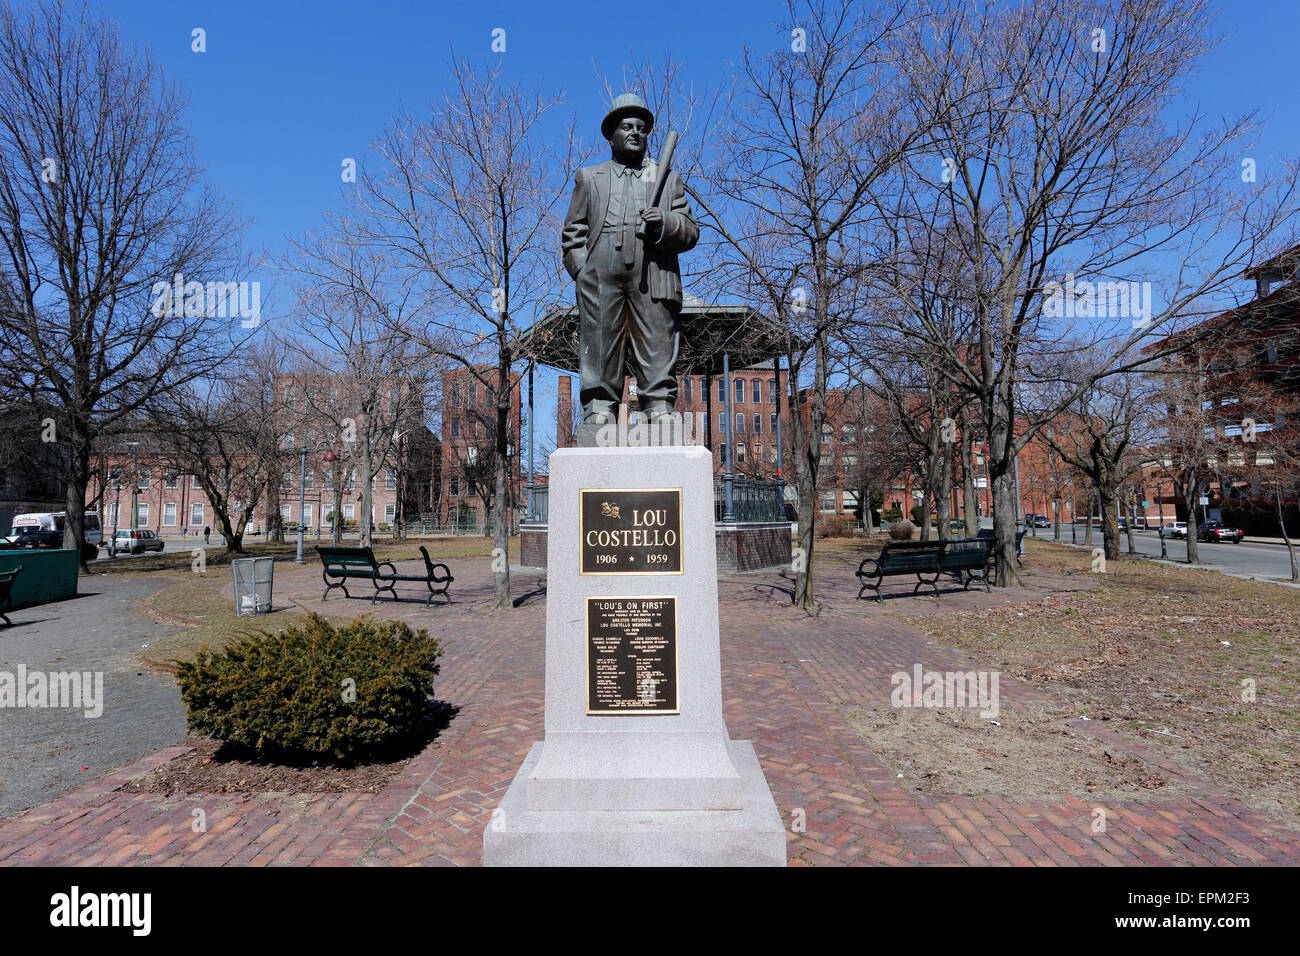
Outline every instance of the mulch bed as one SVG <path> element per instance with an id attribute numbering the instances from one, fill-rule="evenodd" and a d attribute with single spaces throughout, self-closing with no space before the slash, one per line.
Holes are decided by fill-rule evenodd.
<path id="1" fill-rule="evenodd" d="M 119 789 L 123 792 L 143 792 L 164 794 L 221 793 L 249 792 L 254 793 L 283 792 L 300 793 L 379 792 L 392 780 L 413 757 L 409 754 L 384 761 L 348 766 L 317 763 L 297 766 L 272 762 L 209 738 L 187 738 L 185 743 L 193 746 L 193 750 L 129 782 Z"/>

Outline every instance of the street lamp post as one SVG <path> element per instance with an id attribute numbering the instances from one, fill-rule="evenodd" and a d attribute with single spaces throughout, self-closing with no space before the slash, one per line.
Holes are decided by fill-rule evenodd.
<path id="1" fill-rule="evenodd" d="M 309 450 L 314 450 L 320 447 L 320 443 L 310 449 L 305 445 L 300 448 L 300 489 L 298 519 L 297 549 L 295 561 L 295 565 L 301 565 L 305 562 L 303 558 L 304 540 L 304 526 L 303 517 L 305 502 L 305 471 L 306 457 Z M 337 456 L 327 447 L 325 453 L 322 457 L 324 461 L 329 462 L 335 461 Z"/>

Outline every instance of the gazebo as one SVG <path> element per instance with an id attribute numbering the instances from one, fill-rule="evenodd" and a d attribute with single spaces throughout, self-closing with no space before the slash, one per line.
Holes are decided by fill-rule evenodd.
<path id="1" fill-rule="evenodd" d="M 790 555 L 789 522 L 785 519 L 781 427 L 782 389 L 777 390 L 777 481 L 738 480 L 732 472 L 732 442 L 724 442 L 724 474 L 715 484 L 715 514 L 719 571 L 754 570 L 765 567 L 788 566 Z M 678 375 L 730 376 L 731 370 L 771 364 L 779 383 L 781 356 L 787 353 L 789 332 L 746 304 L 735 303 L 709 303 L 689 294 L 683 294 Z M 546 529 L 549 509 L 548 489 L 532 484 L 533 365 L 544 365 L 579 375 L 578 309 L 573 305 L 554 309 L 514 339 L 514 354 L 528 361 L 529 455 L 528 514 L 521 528 L 523 563 L 544 566 Z M 705 445 L 713 449 L 713 389 L 705 392 L 708 412 Z M 724 416 L 731 422 L 731 388 L 724 390 Z"/>

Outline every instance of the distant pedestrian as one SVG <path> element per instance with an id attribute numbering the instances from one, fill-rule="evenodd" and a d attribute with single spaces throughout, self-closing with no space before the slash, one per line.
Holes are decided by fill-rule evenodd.
<path id="1" fill-rule="evenodd" d="M 210 533 L 211 531 L 210 526 L 205 526 L 203 532 L 205 541 L 205 545 L 210 543 Z"/>

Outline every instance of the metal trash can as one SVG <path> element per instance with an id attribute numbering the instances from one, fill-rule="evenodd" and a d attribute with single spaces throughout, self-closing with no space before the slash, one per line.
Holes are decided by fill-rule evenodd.
<path id="1" fill-rule="evenodd" d="M 236 559 L 231 562 L 234 581 L 235 602 L 237 616 L 247 616 L 270 612 L 272 608 L 273 579 L 274 561 L 273 557 L 259 557 L 255 558 Z"/>

